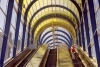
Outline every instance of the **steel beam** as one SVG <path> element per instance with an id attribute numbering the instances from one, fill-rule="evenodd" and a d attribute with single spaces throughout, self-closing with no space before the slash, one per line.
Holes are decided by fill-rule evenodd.
<path id="1" fill-rule="evenodd" d="M 6 18 L 6 20 L 4 32 L 5 33 L 3 37 L 2 47 L 1 54 L 0 63 L 0 67 L 3 67 L 4 60 L 6 51 L 7 44 L 8 38 L 10 27 L 11 22 L 12 12 L 13 8 L 14 0 L 9 0 L 8 5 L 7 13 Z"/>

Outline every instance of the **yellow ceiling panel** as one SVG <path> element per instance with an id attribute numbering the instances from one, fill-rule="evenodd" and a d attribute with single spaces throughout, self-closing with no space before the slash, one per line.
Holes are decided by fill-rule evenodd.
<path id="1" fill-rule="evenodd" d="M 32 6 L 28 12 L 27 20 L 29 20 L 28 16 L 29 17 L 33 17 L 32 16 L 37 10 L 38 9 L 39 9 L 44 6 L 49 5 L 56 5 L 54 4 L 60 5 L 58 4 L 63 5 L 67 7 L 72 10 L 73 10 L 74 13 L 78 15 L 76 16 L 79 17 L 78 11 L 75 5 L 69 0 L 37 0 Z M 32 0 L 23 0 L 22 14 L 24 16 L 26 10 L 28 6 Z M 42 16 L 46 14 L 51 11 L 52 11 L 52 9 L 53 9 L 53 11 L 52 13 L 55 13 L 57 9 L 58 10 L 60 9 L 58 8 L 52 7 L 54 8 L 49 9 L 50 10 L 47 9 L 43 11 L 45 12 L 41 12 L 41 15 L 39 16 Z M 80 3 L 81 3 L 81 0 L 79 0 L 75 2 Z M 19 0 L 16 0 L 17 3 L 19 3 Z M 35 18 L 32 20 L 36 19 L 38 18 Z M 34 24 L 34 23 L 33 22 L 33 24 Z"/>
<path id="2" fill-rule="evenodd" d="M 28 5 L 27 0 L 23 0 L 23 4 L 26 9 Z"/>
<path id="3" fill-rule="evenodd" d="M 63 5 L 69 8 L 69 9 L 73 10 L 74 13 L 76 14 L 77 13 L 78 14 L 78 11 L 72 2 L 70 0 L 39 0 L 35 2 L 35 4 L 32 5 L 31 9 L 29 10 L 29 12 L 28 12 L 30 14 L 30 11 L 33 16 L 34 12 L 36 12 L 38 8 L 38 9 L 44 6 L 46 6 L 46 5 L 51 5 L 52 4 L 54 5 L 54 4 L 58 4 L 58 5 L 60 4 Z M 49 9 L 52 10 L 53 9 L 53 10 L 56 10 L 54 9 L 55 7 L 52 8 L 52 9 Z M 42 12 L 42 15 L 44 15 L 44 13 Z M 45 11 L 48 11 L 48 10 L 45 10 Z M 64 3 L 66 3 L 65 5 Z M 58 7 L 57 9 L 59 9 Z M 79 15 L 76 15 L 79 16 Z M 51 3 L 51 2 L 53 2 Z M 62 4 L 61 3 L 62 3 Z M 75 10 L 74 10 L 75 9 Z M 31 15 L 30 16 L 31 16 Z"/>
<path id="4" fill-rule="evenodd" d="M 26 10 L 31 1 L 32 0 L 23 0 L 22 11 L 22 15 L 24 16 Z M 19 3 L 19 0 L 16 0 L 17 3 Z"/>
<path id="5" fill-rule="evenodd" d="M 67 29 L 72 36 L 75 42 L 76 40 L 76 34 L 74 29 L 70 23 L 62 19 L 58 18 L 55 19 L 58 19 L 54 21 L 54 18 L 50 18 L 52 19 L 49 19 L 43 22 L 38 26 L 40 27 L 37 27 L 34 35 L 34 41 L 36 42 L 38 38 L 37 34 L 38 35 L 40 35 L 41 32 L 45 30 L 49 27 L 52 27 L 52 22 L 54 26 L 59 26 L 64 28 Z"/>
<path id="6" fill-rule="evenodd" d="M 19 0 L 16 0 L 17 3 L 19 3 Z"/>
<path id="7" fill-rule="evenodd" d="M 54 12 L 58 13 L 57 13 L 65 16 L 72 20 L 75 25 L 77 29 L 77 23 L 76 20 L 74 17 L 70 12 L 62 9 L 62 10 L 59 10 L 59 11 L 53 11 Z M 34 27 L 35 24 L 35 25 L 37 20 L 39 20 L 39 18 L 40 18 L 46 15 L 45 14 L 52 14 L 52 10 L 50 11 L 51 8 L 49 8 L 49 12 L 44 12 L 46 10 L 47 11 L 48 9 L 45 9 L 45 10 L 41 11 L 42 13 L 39 13 L 39 15 L 38 14 L 35 16 L 35 19 L 33 19 L 31 27 Z M 41 14 L 43 14 L 41 15 Z M 56 14 L 55 15 L 56 16 Z"/>
<path id="8" fill-rule="evenodd" d="M 32 12 L 28 12 L 28 14 L 27 19 L 29 16 L 30 18 L 32 14 L 30 13 Z"/>
<path id="9" fill-rule="evenodd" d="M 55 4 L 59 5 L 59 4 L 69 8 L 70 9 L 75 13 L 78 18 L 79 21 L 79 14 L 77 9 L 75 5 L 69 0 L 37 0 L 32 6 L 28 12 L 27 20 L 27 24 L 29 24 L 30 19 L 35 12 L 39 9 L 44 6 L 51 5 L 55 5 Z M 40 24 L 38 28 L 36 30 L 34 35 L 35 35 L 35 40 L 39 37 L 37 36 L 36 35 L 39 35 L 40 32 L 44 30 L 48 27 L 52 26 L 52 21 L 53 23 L 53 24 L 59 26 L 63 27 L 69 31 L 73 37 L 75 42 L 76 39 L 75 38 L 76 36 L 74 28 L 68 23 L 64 23 L 67 22 L 63 19 L 58 18 L 56 19 L 55 17 L 54 19 L 50 19 L 48 20 L 47 18 L 47 21 L 43 21 L 43 24 Z M 32 29 L 33 27 L 36 23 L 36 21 L 47 14 L 56 13 L 58 13 L 63 15 L 67 17 L 72 20 L 76 27 L 78 26 L 76 20 L 71 13 L 61 8 L 55 7 L 57 8 L 54 7 L 52 8 L 48 8 L 43 10 L 36 15 L 35 16 L 35 17 L 32 22 L 31 27 Z M 28 6 L 32 0 L 23 0 L 22 13 L 23 17 Z M 81 0 L 77 0 L 75 1 L 79 4 L 81 4 Z M 16 0 L 17 3 L 19 3 L 19 0 Z"/>
<path id="10" fill-rule="evenodd" d="M 32 0 L 27 0 L 27 4 L 29 5 L 31 1 Z"/>
<path id="11" fill-rule="evenodd" d="M 82 4 L 82 0 L 75 0 L 78 4 Z"/>

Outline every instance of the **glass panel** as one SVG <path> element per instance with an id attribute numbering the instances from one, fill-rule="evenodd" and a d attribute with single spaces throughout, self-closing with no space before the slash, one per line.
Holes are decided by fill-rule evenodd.
<path id="1" fill-rule="evenodd" d="M 17 10 L 18 8 L 18 4 L 15 0 L 14 2 L 14 5 Z"/>
<path id="2" fill-rule="evenodd" d="M 46 40 L 45 43 L 47 43 L 48 41 L 51 42 L 51 41 L 48 40 L 50 40 L 53 39 L 53 37 L 51 37 Z M 53 40 L 52 41 L 53 41 Z"/>
<path id="3" fill-rule="evenodd" d="M 31 45 L 32 34 L 30 34 L 30 38 L 29 45 Z"/>
<path id="4" fill-rule="evenodd" d="M 21 14 L 21 20 L 23 24 L 24 22 L 24 18 Z"/>
<path id="5" fill-rule="evenodd" d="M 16 54 L 17 54 L 21 51 L 21 47 L 22 41 L 20 37 L 18 36 L 17 48 Z"/>
<path id="6" fill-rule="evenodd" d="M 90 42 L 92 54 L 96 59 L 95 49 L 94 46 L 95 45 L 94 42 L 92 30 L 92 26 L 89 30 L 90 36 Z"/>
<path id="7" fill-rule="evenodd" d="M 4 19 L 5 21 L 5 16 L 1 10 L 0 11 L 0 29 L 5 30 L 4 29 L 5 22 Z M 1 30 L 0 31 L 1 33 Z"/>
<path id="8" fill-rule="evenodd" d="M 52 35 L 52 32 L 51 32 L 46 35 L 45 36 L 42 41 L 44 41 L 48 36 Z M 49 38 L 48 37 L 48 39 L 49 39 Z"/>
<path id="9" fill-rule="evenodd" d="M 27 46 L 27 33 L 25 33 L 25 37 L 24 46 L 25 49 Z"/>
<path id="10" fill-rule="evenodd" d="M 97 24 L 97 30 L 98 34 L 99 46 L 100 48 L 100 9 L 99 7 L 96 18 Z"/>
<path id="11" fill-rule="evenodd" d="M 2 46 L 3 36 L 3 32 L 0 32 L 0 57 L 1 55 Z"/>
<path id="12" fill-rule="evenodd" d="M 13 47 L 11 43 L 9 41 L 9 39 L 6 47 L 5 60 L 5 62 L 9 60 L 11 57 L 12 59 L 13 51 Z"/>
<path id="13" fill-rule="evenodd" d="M 70 40 L 68 37 L 68 36 L 61 32 L 58 33 L 64 36 L 69 40 Z"/>
<path id="14" fill-rule="evenodd" d="M 96 55 L 94 43 L 91 48 L 92 53 L 92 57 L 93 55 L 96 59 Z M 93 43 L 93 39 L 92 42 L 90 43 Z"/>
<path id="15" fill-rule="evenodd" d="M 66 44 L 67 42 L 69 45 L 69 43 L 66 39 L 61 36 L 58 36 L 58 38 L 63 39 L 65 42 L 66 40 Z M 70 41 L 68 37 L 67 39 Z"/>
<path id="16" fill-rule="evenodd" d="M 15 27 L 16 24 L 16 19 L 17 15 L 13 7 L 12 18 L 11 19 L 11 23 L 15 28 L 16 26 Z"/>
<path id="17" fill-rule="evenodd" d="M 5 57 L 5 61 L 10 60 L 8 59 L 12 58 L 13 52 L 14 43 L 14 39 L 15 31 L 11 25 L 8 37 L 8 40 L 6 50 L 6 51 L 5 55 L 6 53 Z"/>
<path id="18" fill-rule="evenodd" d="M 86 51 L 88 48 L 87 44 L 87 40 L 86 33 L 85 24 L 83 25 L 84 29 L 84 33 L 85 45 Z"/>
<path id="19" fill-rule="evenodd" d="M 19 35 L 21 38 L 22 40 L 22 36 L 23 28 L 23 24 L 20 22 L 19 34 Z"/>
<path id="20" fill-rule="evenodd" d="M 40 38 L 42 38 L 44 34 L 50 30 L 51 30 L 52 27 L 50 27 L 46 29 L 42 34 Z"/>
<path id="21" fill-rule="evenodd" d="M 99 5 L 98 0 L 93 0 L 94 2 L 94 6 L 95 12 L 99 7 Z"/>
<path id="22" fill-rule="evenodd" d="M 3 10 L 5 12 L 6 11 L 6 7 L 7 5 L 5 4 L 8 4 L 8 0 L 1 0 L 0 5 L 0 6 Z"/>
<path id="23" fill-rule="evenodd" d="M 15 34 L 15 30 L 11 25 L 9 34 L 8 39 L 9 37 L 13 40 L 14 40 Z"/>
<path id="24" fill-rule="evenodd" d="M 100 22 L 100 7 L 97 13 L 98 22 Z"/>

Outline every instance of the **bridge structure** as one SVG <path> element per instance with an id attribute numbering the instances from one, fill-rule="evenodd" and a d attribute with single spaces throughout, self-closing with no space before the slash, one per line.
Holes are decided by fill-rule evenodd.
<path id="1" fill-rule="evenodd" d="M 53 67 L 79 67 L 100 67 L 100 0 L 0 0 L 0 67 Z M 74 59 L 72 58 L 70 50 L 73 44 L 78 55 L 78 59 Z"/>

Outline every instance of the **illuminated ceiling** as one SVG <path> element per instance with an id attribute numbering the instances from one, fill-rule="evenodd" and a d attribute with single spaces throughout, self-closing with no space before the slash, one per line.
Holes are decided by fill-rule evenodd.
<path id="1" fill-rule="evenodd" d="M 40 35 L 46 28 L 54 26 L 59 26 L 64 28 L 71 34 L 74 41 L 76 42 L 76 34 L 78 29 L 78 25 L 80 22 L 81 17 L 82 15 L 81 10 L 82 4 L 82 0 L 23 0 L 22 12 L 22 16 L 23 16 L 27 25 L 31 25 L 29 27 L 31 28 L 30 31 L 33 35 L 34 33 L 34 41 L 36 42 L 38 40 L 38 36 L 36 35 Z M 52 14 L 52 16 L 47 18 L 43 18 L 48 16 L 50 15 Z M 58 17 L 58 15 L 63 16 L 65 17 Z M 18 4 L 19 2 L 19 0 L 15 0 L 17 1 Z M 43 20 L 40 20 L 41 19 Z M 71 21 L 68 21 L 69 20 Z"/>

